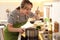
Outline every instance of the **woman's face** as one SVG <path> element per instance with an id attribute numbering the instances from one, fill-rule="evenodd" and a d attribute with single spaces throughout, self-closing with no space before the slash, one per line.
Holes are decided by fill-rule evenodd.
<path id="1" fill-rule="evenodd" d="M 26 4 L 23 9 L 23 13 L 26 14 L 30 13 L 31 11 L 32 5 L 30 4 Z"/>

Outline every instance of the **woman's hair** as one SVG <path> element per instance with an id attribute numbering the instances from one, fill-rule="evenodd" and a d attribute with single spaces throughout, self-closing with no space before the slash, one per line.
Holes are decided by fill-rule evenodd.
<path id="1" fill-rule="evenodd" d="M 20 10 L 20 6 L 19 6 L 15 9 Z"/>
<path id="2" fill-rule="evenodd" d="M 21 4 L 21 8 L 25 8 L 23 7 L 27 4 L 31 4 L 33 6 L 32 2 L 31 2 L 28 0 L 23 0 Z"/>

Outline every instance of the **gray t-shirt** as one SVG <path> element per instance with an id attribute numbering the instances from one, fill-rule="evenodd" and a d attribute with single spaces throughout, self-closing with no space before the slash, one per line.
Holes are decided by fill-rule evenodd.
<path id="1" fill-rule="evenodd" d="M 28 14 L 30 15 L 24 15 L 23 13 L 23 16 L 21 16 L 19 11 L 15 10 L 14 11 L 13 10 L 8 18 L 8 23 L 15 24 L 13 23 L 19 22 L 19 23 L 27 21 L 27 20 L 29 17 L 33 17 L 34 15 L 31 11 L 31 13 Z"/>

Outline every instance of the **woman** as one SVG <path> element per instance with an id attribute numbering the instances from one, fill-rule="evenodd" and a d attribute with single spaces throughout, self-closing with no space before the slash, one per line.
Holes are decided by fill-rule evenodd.
<path id="1" fill-rule="evenodd" d="M 17 40 L 18 39 L 18 35 L 19 33 L 23 33 L 25 31 L 19 27 L 23 26 L 21 25 L 24 25 L 29 17 L 33 17 L 34 16 L 31 12 L 31 8 L 33 7 L 33 4 L 29 1 L 28 0 L 21 3 L 21 5 L 20 10 L 18 12 L 17 9 L 13 11 L 10 15 L 8 19 L 8 24 L 4 32 L 4 40 Z"/>

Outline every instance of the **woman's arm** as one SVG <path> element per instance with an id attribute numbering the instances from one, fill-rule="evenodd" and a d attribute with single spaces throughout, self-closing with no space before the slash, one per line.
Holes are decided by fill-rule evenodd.
<path id="1" fill-rule="evenodd" d="M 8 31 L 13 32 L 18 32 L 23 33 L 25 31 L 23 29 L 19 28 L 14 28 L 12 24 L 9 23 L 8 26 Z"/>

